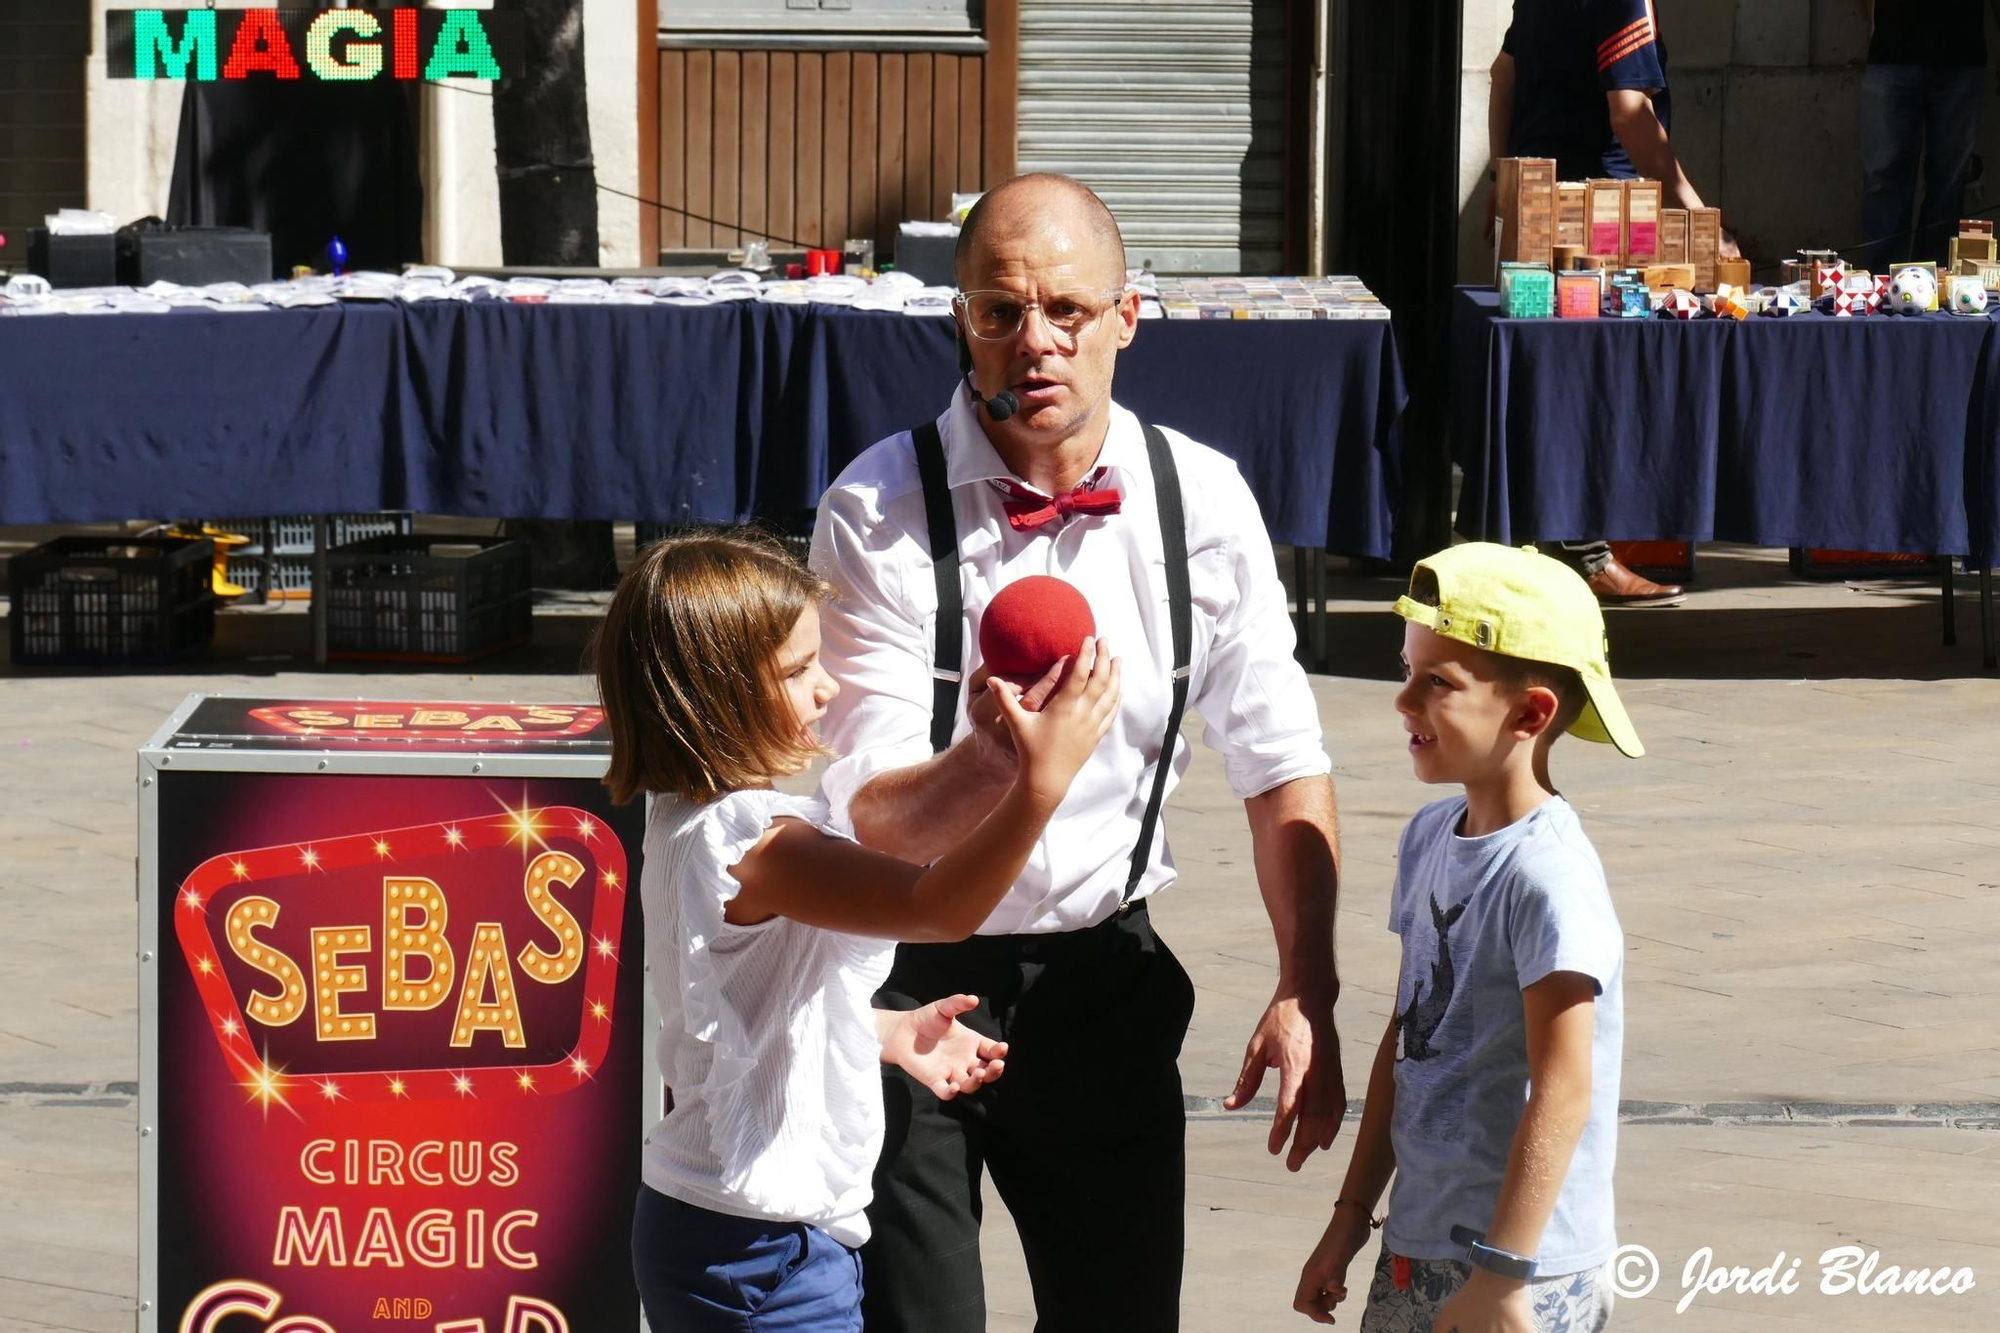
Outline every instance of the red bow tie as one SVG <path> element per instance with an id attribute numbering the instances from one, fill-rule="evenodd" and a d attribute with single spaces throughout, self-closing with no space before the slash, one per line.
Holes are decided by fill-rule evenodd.
<path id="1" fill-rule="evenodd" d="M 1031 531 L 1074 514 L 1115 514 L 1121 512 L 1122 494 L 1118 488 L 1098 488 L 1097 484 L 1106 471 L 1100 468 L 1078 486 L 1061 495 L 1047 497 L 1022 484 L 1005 479 L 994 479 L 993 484 L 1006 498 L 1004 505 L 1009 524 L 1015 531 Z"/>

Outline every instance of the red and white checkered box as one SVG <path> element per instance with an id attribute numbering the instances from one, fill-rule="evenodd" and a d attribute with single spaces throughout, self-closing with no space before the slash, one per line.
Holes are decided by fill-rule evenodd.
<path id="1" fill-rule="evenodd" d="M 1835 296 L 1834 315 L 1851 317 L 1876 314 L 1880 308 L 1882 297 L 1873 275 L 1857 271 L 1844 277 Z"/>

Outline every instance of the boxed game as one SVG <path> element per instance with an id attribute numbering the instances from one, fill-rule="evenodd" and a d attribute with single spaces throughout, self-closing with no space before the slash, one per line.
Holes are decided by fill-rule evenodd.
<path id="1" fill-rule="evenodd" d="M 1545 264 L 1552 263 L 1555 238 L 1555 164 L 1552 159 L 1514 158 L 1500 160 L 1496 165 L 1495 198 L 1496 217 L 1502 222 L 1499 239 L 1500 261 Z"/>

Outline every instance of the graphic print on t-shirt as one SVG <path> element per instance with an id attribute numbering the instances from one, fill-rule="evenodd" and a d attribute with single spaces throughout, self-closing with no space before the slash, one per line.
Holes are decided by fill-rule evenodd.
<path id="1" fill-rule="evenodd" d="M 1434 893 L 1428 897 L 1428 920 L 1420 907 L 1411 911 L 1401 930 L 1405 943 L 1405 961 L 1399 991 L 1402 1003 L 1396 1014 L 1398 1106 L 1409 1108 L 1409 1130 L 1425 1140 L 1454 1142 L 1463 1132 L 1466 1058 L 1472 1041 L 1474 998 L 1464 967 L 1472 946 L 1464 941 L 1454 950 L 1450 933 L 1466 913 L 1470 899 L 1443 909 Z"/>
<path id="2" fill-rule="evenodd" d="M 1429 900 L 1432 922 L 1436 932 L 1436 956 L 1430 965 L 1428 993 L 1422 981 L 1413 983 L 1407 1007 L 1398 1012 L 1398 1042 L 1397 1059 L 1428 1060 L 1440 1052 L 1433 1041 L 1450 1006 L 1455 987 L 1456 973 L 1449 947 L 1448 932 L 1464 913 L 1467 904 L 1460 902 L 1447 912 L 1440 909 L 1433 894 Z"/>

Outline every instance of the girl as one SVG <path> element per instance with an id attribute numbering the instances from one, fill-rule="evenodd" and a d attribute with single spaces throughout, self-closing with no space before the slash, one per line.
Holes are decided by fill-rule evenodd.
<path id="1" fill-rule="evenodd" d="M 874 1013 L 869 999 L 888 973 L 895 941 L 948 941 L 970 936 L 1013 884 L 1077 771 L 1109 728 L 1119 698 L 1119 663 L 1087 640 L 1068 679 L 1033 713 L 1005 682 L 989 684 L 1019 757 L 1015 785 L 960 846 L 925 868 L 906 864 L 830 832 L 825 802 L 774 791 L 772 779 L 799 773 L 823 750 L 811 729 L 839 688 L 819 664 L 819 604 L 831 590 L 773 541 L 742 531 L 699 531 L 649 546 L 619 585 L 593 649 L 612 745 L 607 783 L 616 802 L 653 792 L 641 883 L 649 965 L 662 1019 L 658 1056 L 674 1105 L 648 1138 L 633 1237 L 634 1267 L 648 1323 L 655 1331 L 861 1329 L 859 1247 L 869 1234 L 864 1211 L 884 1130 L 879 1061 L 895 1062 L 945 1098 L 999 1075 L 1005 1050 L 955 1022 L 977 999 L 958 995 L 910 1013 Z"/>

